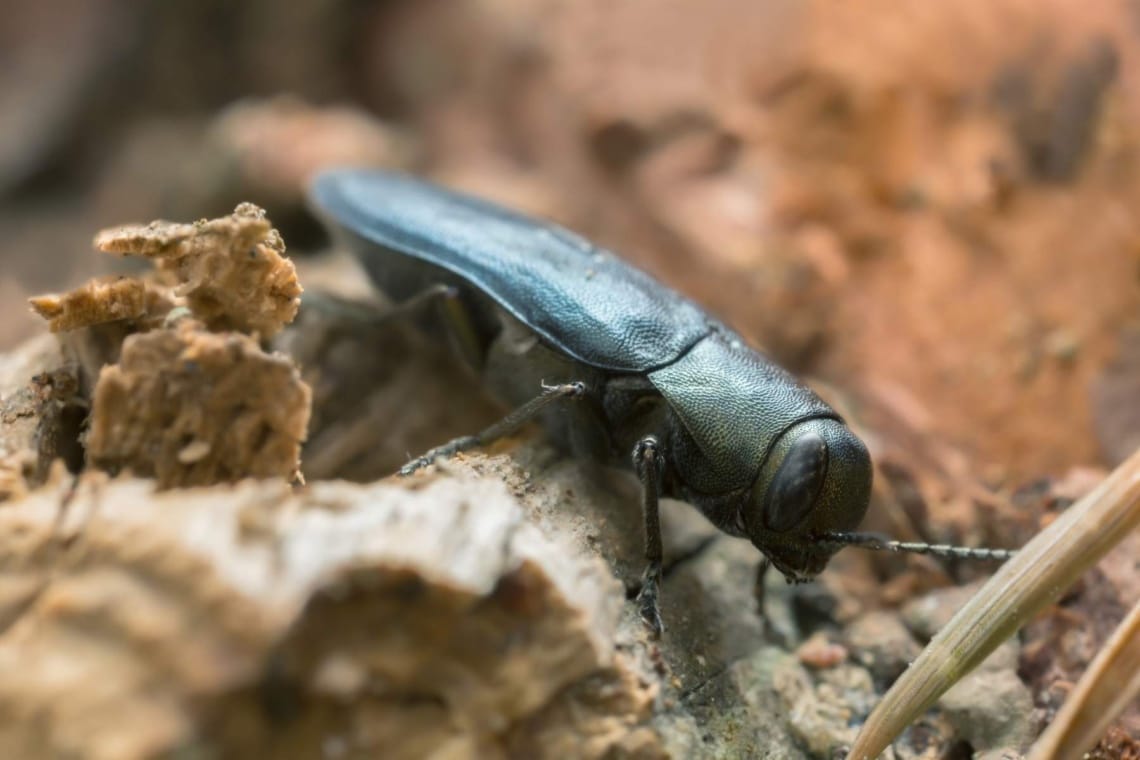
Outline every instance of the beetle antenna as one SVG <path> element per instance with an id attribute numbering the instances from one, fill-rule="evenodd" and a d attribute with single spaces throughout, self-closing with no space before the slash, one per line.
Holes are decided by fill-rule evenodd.
<path id="1" fill-rule="evenodd" d="M 1017 550 L 959 546 L 918 542 L 906 542 L 888 539 L 872 533 L 850 532 L 827 532 L 820 535 L 824 541 L 843 546 L 854 546 L 870 550 L 912 553 L 962 559 L 1005 561 L 1014 556 Z"/>

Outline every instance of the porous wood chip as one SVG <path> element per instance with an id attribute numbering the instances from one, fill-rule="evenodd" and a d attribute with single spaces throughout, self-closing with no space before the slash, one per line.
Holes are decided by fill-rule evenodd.
<path id="1" fill-rule="evenodd" d="M 290 359 L 265 353 L 251 337 L 235 333 L 211 333 L 197 320 L 184 319 L 173 328 L 132 335 L 124 341 L 119 364 L 104 366 L 95 389 L 87 441 L 88 458 L 97 465 L 115 471 L 127 468 L 138 474 L 154 476 L 161 488 L 210 484 L 248 477 L 293 477 L 298 470 L 300 447 L 308 425 L 311 394 Z"/>
<path id="2" fill-rule="evenodd" d="M 296 316 L 302 290 L 292 262 L 286 258 L 284 241 L 267 219 L 264 211 L 251 203 L 241 203 L 230 216 L 187 224 L 157 221 L 144 225 L 129 225 L 103 230 L 95 236 L 94 244 L 99 250 L 117 254 L 141 256 L 155 260 L 160 270 L 172 273 L 180 283 L 174 292 L 184 297 L 192 313 L 214 330 L 233 329 L 271 337 Z"/>
<path id="3" fill-rule="evenodd" d="M 159 288 L 141 279 L 121 276 L 108 276 L 90 280 L 82 286 L 64 294 L 46 294 L 29 299 L 29 303 L 38 315 L 47 320 L 52 332 L 70 331 L 76 329 L 118 320 L 138 320 L 149 314 L 159 314 L 167 312 L 171 305 L 170 298 Z"/>

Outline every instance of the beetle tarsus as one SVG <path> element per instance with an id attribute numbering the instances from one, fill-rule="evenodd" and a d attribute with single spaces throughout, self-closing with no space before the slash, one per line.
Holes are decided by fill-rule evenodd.
<path id="1" fill-rule="evenodd" d="M 637 596 L 639 614 L 642 620 L 650 630 L 653 636 L 659 638 L 665 629 L 661 618 L 658 600 L 661 571 L 661 562 L 650 562 L 643 574 L 641 589 Z"/>
<path id="2" fill-rule="evenodd" d="M 659 514 L 659 490 L 661 474 L 663 470 L 663 460 L 660 454 L 658 438 L 651 435 L 638 440 L 633 449 L 633 464 L 642 485 L 642 507 L 645 529 L 645 555 L 647 564 L 638 598 L 640 616 L 655 636 L 660 636 L 664 629 L 661 619 L 658 602 L 658 591 L 663 553 Z"/>
<path id="3" fill-rule="evenodd" d="M 438 447 L 433 448 L 421 456 L 413 459 L 400 468 L 399 475 L 406 477 L 411 475 L 440 459 L 447 459 L 462 451 L 480 446 L 478 436 L 462 436 Z"/>

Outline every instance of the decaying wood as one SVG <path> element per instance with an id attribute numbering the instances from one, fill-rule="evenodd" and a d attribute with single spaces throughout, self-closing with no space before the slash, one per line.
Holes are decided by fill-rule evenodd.
<path id="1" fill-rule="evenodd" d="M 244 202 L 229 216 L 187 224 L 156 221 L 146 225 L 129 225 L 102 231 L 95 238 L 96 248 L 106 252 L 149 257 L 157 262 L 160 271 L 172 274 L 179 284 L 176 293 L 185 298 L 190 309 L 214 330 L 231 329 L 269 337 L 275 334 L 296 315 L 302 290 L 292 263 L 286 258 L 284 241 L 267 219 L 264 210 Z"/>
<path id="2" fill-rule="evenodd" d="M 194 750 L 238 757 L 427 757 L 505 757 L 510 746 L 544 747 L 536 756 L 600 756 L 626 748 L 656 757 L 652 736 L 642 730 L 653 695 L 613 647 L 622 595 L 604 565 L 557 545 L 527 523 L 517 502 L 492 478 L 445 478 L 414 491 L 385 484 L 366 487 L 328 483 L 295 493 L 279 482 L 156 493 L 147 481 L 90 477 L 69 500 L 66 487 L 45 489 L 0 511 L 0 614 L 5 622 L 0 648 L 0 753 L 4 757 L 76 756 L 123 759 Z"/>
<path id="3" fill-rule="evenodd" d="M 264 352 L 252 338 L 236 333 L 215 334 L 193 319 L 183 319 L 177 326 L 130 336 L 124 341 L 119 362 L 102 368 L 94 394 L 86 443 L 88 459 L 93 465 L 116 471 L 126 467 L 141 475 L 154 476 L 160 487 L 202 485 L 234 481 L 246 477 L 293 477 L 298 467 L 301 443 L 307 431 L 311 393 L 289 358 Z"/>
<path id="4" fill-rule="evenodd" d="M 207 485 L 250 477 L 299 478 L 300 446 L 306 435 L 312 396 L 291 359 L 264 351 L 256 338 L 274 335 L 297 314 L 301 289 L 293 264 L 284 257 L 285 244 L 260 208 L 244 202 L 229 216 L 186 224 L 159 221 L 104 230 L 96 236 L 95 245 L 103 251 L 149 257 L 157 263 L 157 271 L 142 276 L 97 278 L 63 295 L 47 295 L 31 299 L 32 308 L 48 321 L 53 332 L 63 332 L 62 349 L 76 375 L 75 390 L 90 401 L 90 416 L 84 414 L 83 457 L 87 463 L 111 472 L 128 471 L 155 478 L 160 487 Z M 78 422 L 72 436 L 78 443 Z"/>
<path id="5" fill-rule="evenodd" d="M 161 299 L 160 291 L 142 280 L 128 277 L 108 276 L 94 279 L 82 286 L 62 295 L 53 294 L 43 295 L 30 299 L 30 304 L 37 315 L 48 320 L 52 332 L 66 331 L 91 325 L 122 320 L 138 320 L 144 318 L 154 307 L 149 301 L 156 295 Z"/>
<path id="6" fill-rule="evenodd" d="M 68 430 L 68 411 L 80 411 L 80 420 L 83 413 L 77 393 L 79 384 L 77 368 L 67 360 L 55 338 L 45 335 L 29 342 L 10 354 L 0 355 L 0 502 L 21 497 L 46 479 L 53 462 L 67 454 L 68 448 L 76 448 L 77 422 Z"/>

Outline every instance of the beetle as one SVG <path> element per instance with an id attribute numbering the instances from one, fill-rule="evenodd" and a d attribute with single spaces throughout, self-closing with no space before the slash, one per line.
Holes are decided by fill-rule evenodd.
<path id="1" fill-rule="evenodd" d="M 873 468 L 867 447 L 836 412 L 803 383 L 692 302 L 615 255 L 564 228 L 410 176 L 371 170 L 339 169 L 319 174 L 309 187 L 313 210 L 355 251 L 376 287 L 405 308 L 441 300 L 459 350 L 482 374 L 491 391 L 515 410 L 486 430 L 445 443 L 408 462 L 399 472 L 406 476 L 443 457 L 486 444 L 540 418 L 555 439 L 576 454 L 632 467 L 641 483 L 646 565 L 637 599 L 640 616 L 656 635 L 663 631 L 657 598 L 663 558 L 657 499 L 662 495 L 689 502 L 726 534 L 747 538 L 792 583 L 817 576 L 838 549 L 848 544 L 932 553 L 949 548 L 886 541 L 855 531 L 868 509 Z"/>

